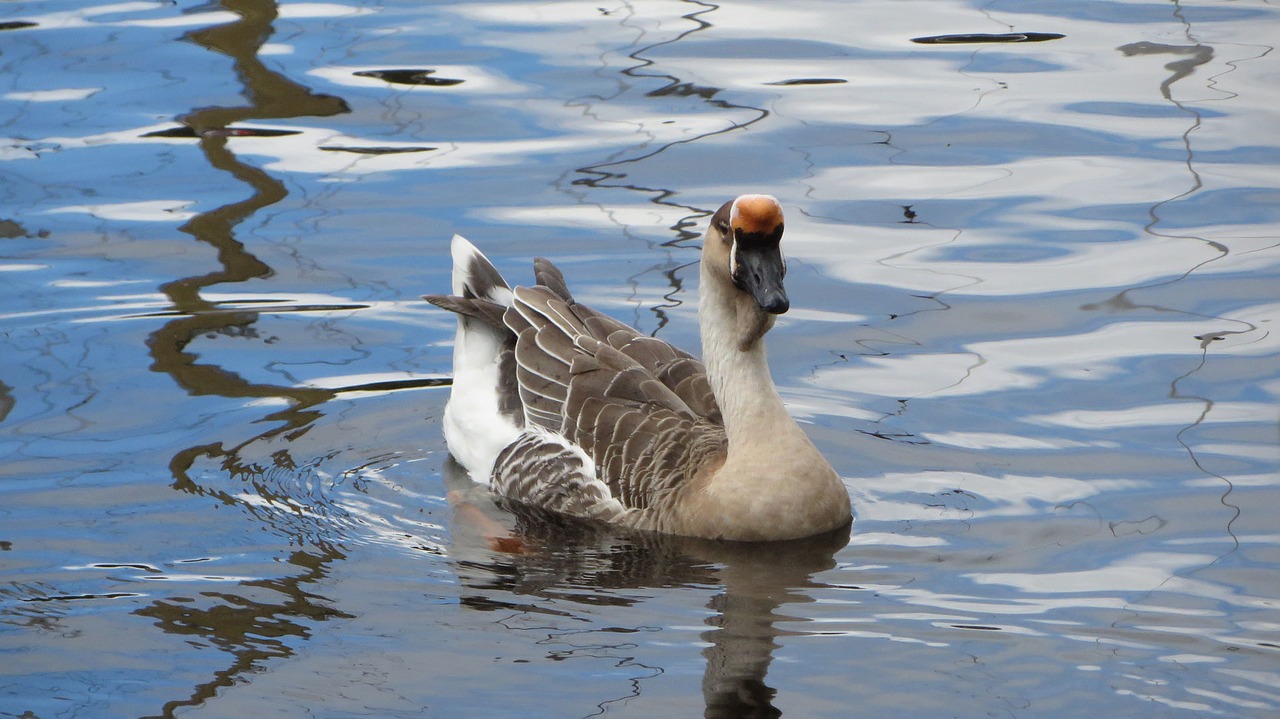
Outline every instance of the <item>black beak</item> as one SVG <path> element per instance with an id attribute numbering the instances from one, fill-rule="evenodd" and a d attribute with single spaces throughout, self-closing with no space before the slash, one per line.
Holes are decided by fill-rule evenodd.
<path id="1" fill-rule="evenodd" d="M 763 311 L 775 315 L 785 313 L 789 308 L 789 301 L 783 285 L 783 278 L 785 274 L 785 265 L 779 246 L 775 243 L 764 247 L 738 246 L 735 259 L 736 265 L 733 279 L 738 288 L 751 294 L 757 304 Z"/>

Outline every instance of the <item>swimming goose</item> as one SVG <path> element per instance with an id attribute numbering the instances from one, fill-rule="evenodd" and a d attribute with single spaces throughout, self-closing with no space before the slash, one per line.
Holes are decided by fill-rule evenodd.
<path id="1" fill-rule="evenodd" d="M 780 540 L 804 537 L 843 527 L 851 521 L 850 499 L 840 478 L 785 409 L 768 369 L 763 337 L 790 305 L 782 283 L 786 268 L 779 244 L 783 231 L 782 210 L 775 197 L 745 194 L 721 206 L 705 233 L 700 270 L 699 317 L 705 362 L 573 300 L 559 269 L 543 258 L 534 260 L 535 286 L 510 288 L 489 260 L 461 235 L 452 238 L 453 295 L 426 295 L 423 299 L 458 314 L 452 393 L 444 412 L 443 429 L 450 452 L 474 479 L 506 498 L 569 515 L 664 533 L 728 540 Z"/>

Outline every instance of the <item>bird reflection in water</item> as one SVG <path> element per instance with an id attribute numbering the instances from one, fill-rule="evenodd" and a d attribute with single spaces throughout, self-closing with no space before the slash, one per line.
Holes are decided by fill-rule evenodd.
<path id="1" fill-rule="evenodd" d="M 720 588 L 707 605 L 713 612 L 701 637 L 708 645 L 703 651 L 706 663 L 702 684 L 707 719 L 781 717 L 773 702 L 776 692 L 765 679 L 780 637 L 789 633 L 778 626 L 790 618 L 779 611 L 784 605 L 812 602 L 811 590 L 823 586 L 813 575 L 835 567 L 835 553 L 848 544 L 849 527 L 813 537 L 785 542 L 730 542 L 632 532 L 613 527 L 586 523 L 491 497 L 487 489 L 471 481 L 464 470 L 450 458 L 443 471 L 454 512 L 452 552 L 455 568 L 465 585 L 484 593 L 463 602 L 477 610 L 526 610 L 531 607 L 485 600 L 495 590 L 531 595 L 555 592 L 558 599 L 576 599 L 561 590 L 576 586 L 589 591 L 577 600 L 599 604 L 598 590 L 636 589 L 681 586 L 716 586 Z M 628 603 L 636 601 L 610 593 L 610 600 Z"/>

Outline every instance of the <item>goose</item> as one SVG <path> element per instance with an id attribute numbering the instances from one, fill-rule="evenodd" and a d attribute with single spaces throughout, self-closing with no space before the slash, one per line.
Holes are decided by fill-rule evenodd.
<path id="1" fill-rule="evenodd" d="M 503 498 L 570 516 L 654 532 L 721 540 L 762 541 L 797 539 L 847 527 L 852 520 L 850 498 L 842 480 L 787 411 L 769 372 L 763 337 L 790 305 L 782 282 L 787 268 L 780 247 L 784 217 L 779 202 L 770 195 L 746 194 L 723 204 L 710 220 L 701 252 L 698 312 L 703 360 L 574 300 L 559 269 L 543 258 L 534 259 L 535 285 L 511 287 L 476 246 L 457 234 L 452 238 L 452 295 L 424 295 L 426 301 L 457 314 L 453 383 L 441 424 L 447 447 L 469 476 Z"/>

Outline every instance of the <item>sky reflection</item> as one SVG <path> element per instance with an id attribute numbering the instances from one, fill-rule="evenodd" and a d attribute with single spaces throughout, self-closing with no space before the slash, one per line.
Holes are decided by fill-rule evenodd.
<path id="1" fill-rule="evenodd" d="M 19 3 L 8 9 L 0 97 L 0 269 L 6 282 L 0 334 L 0 651 L 22 659 L 0 669 L 0 705 L 41 716 L 89 710 L 124 716 L 289 714 L 468 715 L 742 715 L 744 704 L 790 716 L 995 714 L 1164 716 L 1168 707 L 1215 716 L 1272 716 L 1278 706 L 1274 519 L 1280 462 L 1276 333 L 1280 190 L 1274 7 L 1261 2 L 965 3 L 788 3 L 318 3 L 229 0 L 221 4 L 125 2 L 66 9 Z M 852 536 L 821 547 L 757 555 L 584 532 L 568 537 L 457 486 L 439 435 L 454 322 L 417 299 L 448 285 L 448 237 L 461 231 L 522 282 L 538 254 L 562 265 L 578 298 L 643 329 L 696 350 L 696 241 L 710 211 L 744 190 L 776 193 L 787 209 L 788 288 L 795 304 L 769 337 L 772 366 L 787 403 L 848 482 L 858 516 Z M 918 44 L 917 37 L 1024 32 L 1063 34 L 1035 44 Z M 533 552 L 499 551 L 485 539 L 491 524 L 528 533 Z"/>

